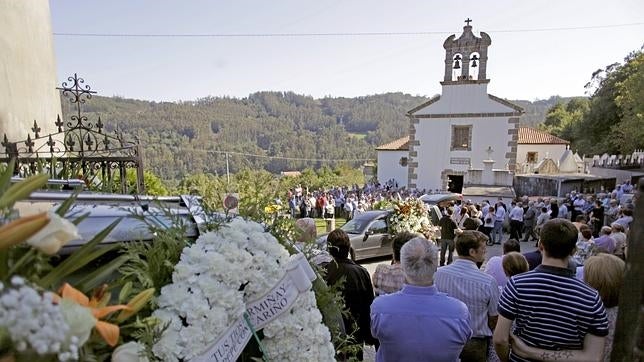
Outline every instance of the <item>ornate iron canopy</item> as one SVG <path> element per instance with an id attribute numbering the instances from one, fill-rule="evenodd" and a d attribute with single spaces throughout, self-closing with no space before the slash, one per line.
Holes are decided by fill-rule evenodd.
<path id="1" fill-rule="evenodd" d="M 75 113 L 70 116 L 68 121 L 63 121 L 59 115 L 54 123 L 58 132 L 42 135 L 41 128 L 35 119 L 31 131 L 24 140 L 16 141 L 9 140 L 5 134 L 0 144 L 2 152 L 0 162 L 6 162 L 16 157 L 16 171 L 26 175 L 40 170 L 49 172 L 52 178 L 75 178 L 82 177 L 86 182 L 106 191 L 117 181 L 121 193 L 144 193 L 143 172 L 143 161 L 139 140 L 127 141 L 118 129 L 111 134 L 105 131 L 105 126 L 100 117 L 96 121 L 90 120 L 82 112 L 82 105 L 95 94 L 83 79 L 75 75 L 68 77 L 59 89 L 63 97 L 75 105 Z M 126 181 L 126 169 L 136 169 L 137 182 L 133 189 Z"/>

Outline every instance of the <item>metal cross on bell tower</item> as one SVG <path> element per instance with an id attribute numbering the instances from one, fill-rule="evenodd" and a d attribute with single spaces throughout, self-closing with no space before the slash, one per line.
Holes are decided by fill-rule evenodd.
<path id="1" fill-rule="evenodd" d="M 470 22 L 472 22 L 472 20 L 468 17 L 465 21 L 466 25 L 469 26 L 470 26 Z"/>

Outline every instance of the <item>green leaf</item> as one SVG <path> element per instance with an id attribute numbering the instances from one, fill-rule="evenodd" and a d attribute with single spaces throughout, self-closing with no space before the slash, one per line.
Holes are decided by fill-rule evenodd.
<path id="1" fill-rule="evenodd" d="M 73 253 L 49 273 L 41 279 L 39 284 L 43 287 L 57 286 L 62 280 L 70 274 L 86 265 L 92 261 L 108 252 L 121 247 L 119 244 L 98 248 L 97 247 L 118 224 L 122 218 L 119 218 L 112 223 L 93 237 L 90 241 L 85 244 Z"/>
<path id="2" fill-rule="evenodd" d="M 67 199 L 57 208 L 56 212 L 59 216 L 64 217 L 76 200 L 78 195 L 82 190 L 81 188 L 77 188 L 71 196 Z"/>
<path id="3" fill-rule="evenodd" d="M 7 250 L 1 250 L 0 253 L 0 280 L 4 280 L 8 279 L 8 272 L 9 268 L 8 264 L 9 260 L 9 251 Z"/>
<path id="4" fill-rule="evenodd" d="M 0 197 L 0 209 L 9 208 L 13 206 L 15 202 L 29 197 L 32 192 L 42 187 L 47 183 L 49 176 L 46 174 L 36 174 L 38 175 L 33 175 L 18 183 L 11 185 Z"/>
<path id="5" fill-rule="evenodd" d="M 84 220 L 88 217 L 89 217 L 90 213 L 89 212 L 84 214 L 83 214 L 77 217 L 77 218 L 72 221 L 73 224 L 77 226 Z"/>
<path id="6" fill-rule="evenodd" d="M 123 285 L 120 291 L 119 296 L 119 303 L 124 303 L 124 301 L 126 301 L 129 296 L 132 289 L 132 283 L 133 282 L 129 281 Z M 131 259 L 129 258 L 131 257 L 127 256 L 127 260 Z"/>
<path id="7" fill-rule="evenodd" d="M 112 276 L 114 276 L 115 271 L 129 259 L 127 255 L 123 255 L 102 266 L 93 272 L 89 274 L 80 280 L 76 284 L 76 288 L 84 292 L 88 292 L 97 286 L 104 283 Z"/>
<path id="8" fill-rule="evenodd" d="M 16 159 L 12 158 L 7 165 L 7 166 L 4 171 L 0 177 L 0 194 L 4 194 L 9 187 L 15 166 Z"/>

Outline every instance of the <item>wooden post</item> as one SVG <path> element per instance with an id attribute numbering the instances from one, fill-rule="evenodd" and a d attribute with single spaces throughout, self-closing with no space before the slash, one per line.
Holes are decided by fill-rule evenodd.
<path id="1" fill-rule="evenodd" d="M 644 177 L 639 182 L 634 201 L 635 207 L 632 224 L 630 228 L 628 254 L 624 285 L 620 294 L 618 314 L 611 357 L 611 362 L 634 362 L 643 360 L 644 352 L 644 333 L 643 328 L 644 318 L 644 283 L 642 278 L 644 274 Z"/>

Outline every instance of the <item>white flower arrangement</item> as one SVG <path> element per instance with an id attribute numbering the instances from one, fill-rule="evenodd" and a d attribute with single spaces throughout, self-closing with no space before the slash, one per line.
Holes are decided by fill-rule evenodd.
<path id="1" fill-rule="evenodd" d="M 259 224 L 236 218 L 216 231 L 204 234 L 191 246 L 184 249 L 173 274 L 173 283 L 164 287 L 158 299 L 159 308 L 153 314 L 170 325 L 153 348 L 155 355 L 165 361 L 188 360 L 203 353 L 229 325 L 243 314 L 247 303 L 260 297 L 274 286 L 284 275 L 284 267 L 289 261 L 289 254 L 279 242 Z M 322 323 L 322 317 L 316 307 L 314 293 L 310 291 L 299 296 L 291 313 L 285 313 L 265 327 L 263 343 L 270 360 L 291 361 L 311 360 L 334 361 L 334 353 L 329 331 Z M 309 346 L 303 351 L 302 346 Z"/>
<path id="2" fill-rule="evenodd" d="M 42 294 L 26 284 L 22 277 L 14 276 L 11 280 L 10 285 L 5 286 L 0 282 L 0 327 L 7 330 L 17 354 L 24 352 L 34 353 L 42 357 L 55 355 L 59 361 L 78 360 L 78 349 L 86 342 L 94 325 L 91 313 L 81 315 L 75 311 L 65 310 L 64 305 L 54 303 L 55 295 L 49 292 Z"/>
<path id="3" fill-rule="evenodd" d="M 111 362 L 149 362 L 148 358 L 144 356 L 145 346 L 137 342 L 132 341 L 121 345 L 114 350 L 112 354 Z"/>
<path id="4" fill-rule="evenodd" d="M 396 234 L 405 231 L 418 233 L 422 233 L 426 238 L 431 239 L 436 231 L 436 229 L 431 223 L 428 217 L 428 211 L 421 199 L 411 198 L 410 199 L 393 203 L 393 211 L 389 218 L 390 232 Z"/>
<path id="5" fill-rule="evenodd" d="M 286 313 L 264 328 L 264 338 L 262 342 L 268 355 L 269 360 L 274 361 L 335 361 L 335 351 L 331 341 L 331 336 L 329 330 L 322 322 L 322 316 L 316 305 L 315 294 L 312 290 L 301 295 L 296 302 L 291 313 Z"/>

